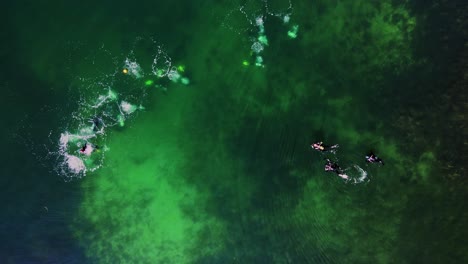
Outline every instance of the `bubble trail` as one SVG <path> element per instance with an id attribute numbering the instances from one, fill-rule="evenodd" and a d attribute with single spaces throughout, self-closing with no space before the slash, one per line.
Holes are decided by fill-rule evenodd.
<path id="1" fill-rule="evenodd" d="M 271 18 L 280 19 L 284 25 L 288 25 L 290 23 L 293 9 L 292 1 L 280 1 L 275 5 L 280 5 L 279 7 L 275 6 L 267 0 L 252 0 L 246 2 L 228 14 L 225 19 L 223 25 L 241 35 L 245 32 L 248 32 L 255 37 L 250 37 L 251 47 L 251 55 L 254 59 L 252 64 L 258 67 L 265 67 L 264 60 L 261 54 L 269 44 L 267 33 L 265 26 L 266 21 Z M 288 30 L 286 35 L 291 39 L 297 38 L 299 26 L 297 25 L 292 25 Z M 236 26 L 234 20 L 240 16 L 240 20 L 244 20 L 248 26 L 244 29 L 240 28 Z M 241 63 L 245 66 L 249 66 L 250 64 L 247 59 Z"/>

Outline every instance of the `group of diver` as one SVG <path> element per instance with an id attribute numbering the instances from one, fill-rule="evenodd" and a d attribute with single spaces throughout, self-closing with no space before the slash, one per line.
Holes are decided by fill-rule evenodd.
<path id="1" fill-rule="evenodd" d="M 328 158 L 325 158 L 325 165 L 324 170 L 327 172 L 332 172 L 336 174 L 343 179 L 347 180 L 350 179 L 350 176 L 346 174 L 344 169 L 343 169 L 335 162 L 334 162 Z M 338 144 L 330 145 L 326 145 L 321 141 L 317 142 L 310 145 L 312 149 L 316 150 L 322 153 L 331 153 L 336 154 L 336 152 L 339 146 Z M 365 157 L 366 164 L 367 163 L 373 163 L 377 164 L 384 165 L 384 163 L 382 159 L 378 157 L 371 151 Z"/>

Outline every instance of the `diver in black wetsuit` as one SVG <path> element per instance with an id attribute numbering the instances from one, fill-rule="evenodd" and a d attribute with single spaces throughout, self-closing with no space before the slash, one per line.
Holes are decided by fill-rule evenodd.
<path id="1" fill-rule="evenodd" d="M 322 141 L 319 142 L 315 143 L 314 143 L 310 145 L 312 148 L 321 152 L 325 152 L 329 151 L 334 152 L 336 148 L 340 147 L 339 146 L 338 144 L 332 145 L 324 145 Z"/>
<path id="2" fill-rule="evenodd" d="M 371 163 L 379 163 L 383 165 L 384 165 L 384 164 L 383 160 L 378 157 L 372 152 L 371 152 L 367 155 L 366 156 L 366 162 Z"/>
<path id="3" fill-rule="evenodd" d="M 102 118 L 96 116 L 96 117 L 91 118 L 89 122 L 92 123 L 92 128 L 94 132 L 96 132 L 101 131 L 104 127 L 105 126 L 103 121 Z"/>
<path id="4" fill-rule="evenodd" d="M 337 174 L 340 177 L 347 180 L 348 178 L 349 180 L 349 176 L 346 174 L 344 172 L 338 164 L 333 162 L 329 159 L 327 157 L 325 167 L 325 171 L 329 172 L 333 172 Z"/>
<path id="5" fill-rule="evenodd" d="M 81 153 L 85 153 L 87 148 L 87 144 L 85 144 L 81 147 L 80 152 Z"/>
<path id="6" fill-rule="evenodd" d="M 100 147 L 89 142 L 86 142 L 80 149 L 79 151 L 80 153 L 88 156 L 92 154 L 92 153 L 96 151 L 100 151 Z"/>
<path id="7" fill-rule="evenodd" d="M 332 162 L 331 160 L 327 158 L 326 160 L 325 158 L 326 162 L 325 167 L 325 171 L 329 171 L 337 173 L 341 171 L 341 170 L 340 166 L 336 163 Z"/>

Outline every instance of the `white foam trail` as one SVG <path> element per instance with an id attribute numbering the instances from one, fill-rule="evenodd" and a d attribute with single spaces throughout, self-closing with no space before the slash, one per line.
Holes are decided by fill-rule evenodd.
<path id="1" fill-rule="evenodd" d="M 359 177 L 353 179 L 355 184 L 364 182 L 367 178 L 368 180 L 368 173 L 363 169 L 357 165 L 353 165 L 354 168 L 358 171 L 359 175 Z"/>

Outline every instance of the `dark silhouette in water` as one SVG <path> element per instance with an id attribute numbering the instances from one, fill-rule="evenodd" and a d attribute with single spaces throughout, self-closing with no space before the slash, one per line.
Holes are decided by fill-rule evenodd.
<path id="1" fill-rule="evenodd" d="M 327 157 L 325 167 L 325 171 L 329 172 L 333 172 L 337 174 L 340 177 L 344 179 L 349 179 L 349 176 L 346 174 L 344 172 L 341 168 L 337 163 L 333 162 L 329 159 Z"/>
<path id="2" fill-rule="evenodd" d="M 95 116 L 97 117 L 93 117 L 90 121 L 92 124 L 92 128 L 94 132 L 99 132 L 97 131 L 103 130 L 101 129 L 105 126 L 103 121 L 102 118 Z"/>
<path id="3" fill-rule="evenodd" d="M 367 155 L 366 156 L 366 162 L 371 163 L 379 163 L 383 165 L 384 165 L 384 163 L 382 159 L 378 157 L 372 152 L 371 152 Z"/>
<path id="4" fill-rule="evenodd" d="M 324 145 L 322 141 L 319 142 L 315 143 L 314 143 L 310 145 L 312 148 L 321 152 L 325 152 L 329 151 L 334 152 L 339 146 L 338 144 L 332 145 Z"/>

